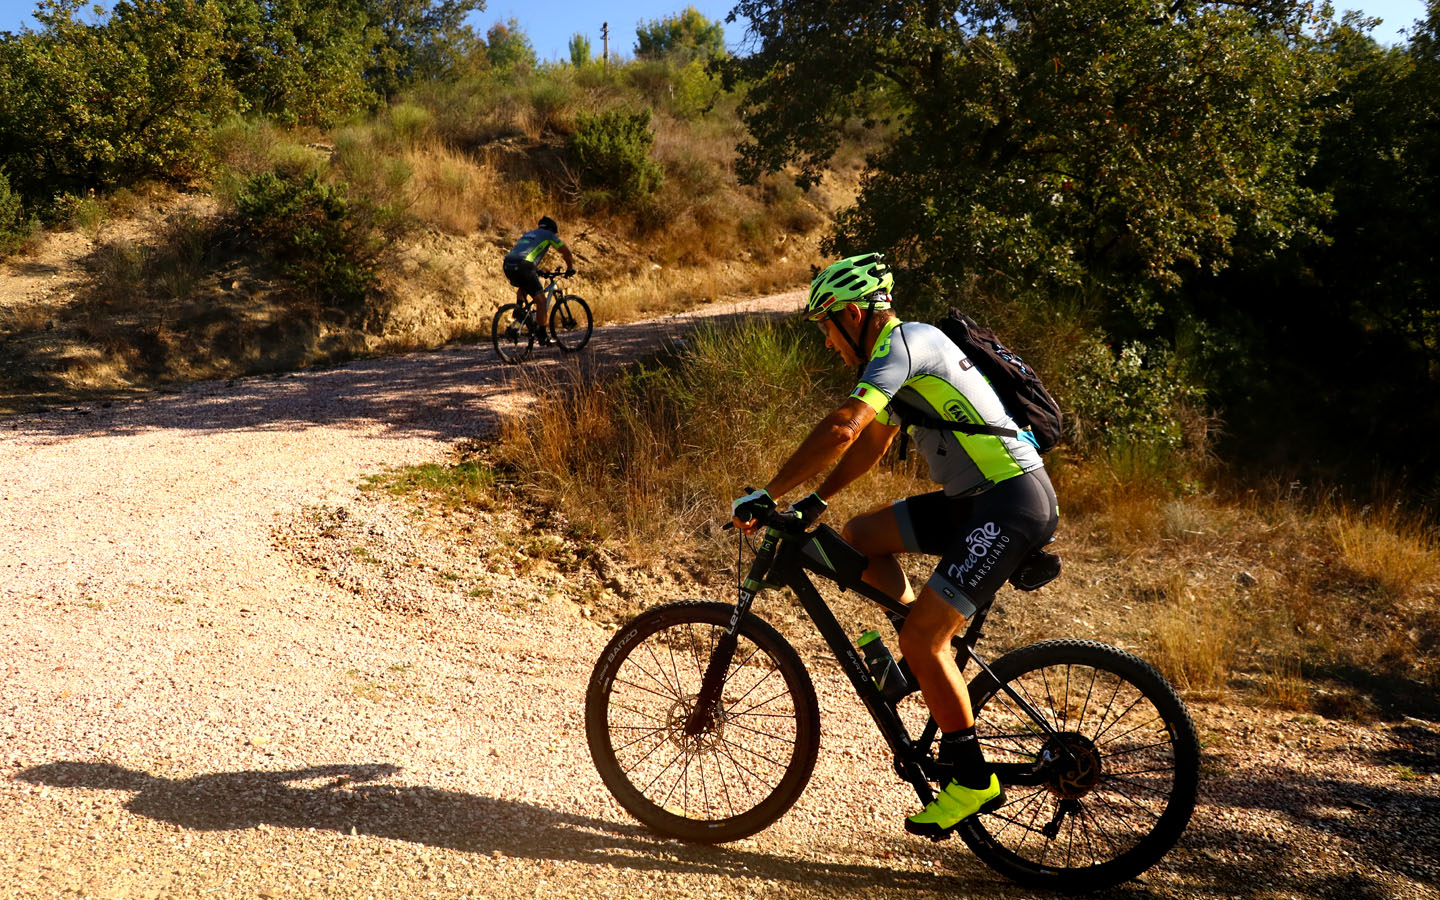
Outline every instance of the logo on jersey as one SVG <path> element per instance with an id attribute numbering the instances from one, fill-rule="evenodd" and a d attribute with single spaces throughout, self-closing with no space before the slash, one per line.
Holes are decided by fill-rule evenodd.
<path id="1" fill-rule="evenodd" d="M 974 530 L 967 539 L 970 554 L 972 558 L 978 558 L 986 556 L 995 542 L 1002 534 L 1000 528 L 992 522 L 988 522 Z"/>
<path id="2" fill-rule="evenodd" d="M 951 421 L 966 423 L 970 423 L 971 419 L 962 405 L 958 400 L 952 400 L 945 404 L 944 412 L 945 418 Z"/>
<path id="3" fill-rule="evenodd" d="M 992 522 L 987 522 L 970 533 L 966 540 L 968 555 L 962 564 L 952 564 L 948 569 L 948 574 L 952 581 L 962 583 L 967 587 L 974 588 L 986 574 L 990 571 L 1011 542 L 1010 536 L 1003 534 L 999 526 Z"/>

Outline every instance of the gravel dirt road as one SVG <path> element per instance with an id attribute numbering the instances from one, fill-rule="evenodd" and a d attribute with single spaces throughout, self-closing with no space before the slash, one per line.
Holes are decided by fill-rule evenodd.
<path id="1" fill-rule="evenodd" d="M 233 898 L 330 897 L 1031 897 L 977 864 L 959 842 L 935 845 L 906 837 L 899 825 L 914 799 L 892 776 L 871 725 L 830 664 L 812 659 L 824 717 L 820 762 L 811 786 L 793 810 L 766 832 L 727 847 L 686 846 L 649 837 L 608 797 L 592 768 L 583 738 L 583 695 L 590 668 L 611 632 L 574 603 L 581 576 L 523 562 L 523 554 L 482 530 L 467 536 L 430 534 L 401 503 L 360 492 L 362 479 L 389 467 L 444 460 L 456 444 L 524 404 L 514 368 L 498 366 L 489 347 L 467 347 L 281 376 L 202 384 L 143 401 L 62 409 L 0 422 L 0 897 Z M 1194 712 L 1209 746 L 1204 801 L 1182 846 L 1141 880 L 1111 894 L 1130 897 L 1437 897 L 1438 729 L 1418 720 L 1371 727 L 1285 714 L 1200 706 Z M 674 319 L 599 329 L 581 365 L 602 365 L 679 334 L 686 324 Z M 741 305 L 740 314 L 798 308 L 798 293 Z M 544 353 L 526 371 L 557 365 Z"/>

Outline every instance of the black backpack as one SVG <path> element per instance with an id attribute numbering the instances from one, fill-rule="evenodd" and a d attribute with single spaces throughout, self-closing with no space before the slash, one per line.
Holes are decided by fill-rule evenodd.
<path id="1" fill-rule="evenodd" d="M 936 326 L 959 347 L 987 379 L 1012 418 L 1020 427 L 1031 431 L 1042 454 L 1052 449 L 1061 439 L 1062 415 L 1059 406 L 1044 387 L 1038 376 L 1018 355 L 1006 348 L 993 331 L 980 325 L 968 316 L 953 308 Z M 995 426 L 953 422 L 901 404 L 897 410 L 904 424 L 976 434 L 1016 437 L 1017 431 Z"/>

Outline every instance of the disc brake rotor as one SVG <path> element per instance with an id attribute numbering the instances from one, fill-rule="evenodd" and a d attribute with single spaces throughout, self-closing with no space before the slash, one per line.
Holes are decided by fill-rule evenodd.
<path id="1" fill-rule="evenodd" d="M 693 694 L 675 700 L 670 707 L 667 717 L 667 724 L 670 742 L 677 747 L 692 752 L 705 752 L 715 749 L 723 740 L 727 717 L 723 702 L 717 705 L 713 720 L 705 730 L 695 735 L 686 734 L 685 727 L 694 709 L 698 694 Z"/>
<path id="2" fill-rule="evenodd" d="M 1102 767 L 1099 751 L 1091 740 L 1080 734 L 1069 732 L 1050 737 L 1041 753 L 1050 759 L 1052 767 L 1048 786 L 1051 792 L 1062 799 L 1072 800 L 1085 796 L 1099 783 L 1102 773 Z"/>

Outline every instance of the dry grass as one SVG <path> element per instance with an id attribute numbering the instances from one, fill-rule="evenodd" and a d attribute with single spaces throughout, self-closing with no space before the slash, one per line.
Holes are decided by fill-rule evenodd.
<path id="1" fill-rule="evenodd" d="M 1155 649 L 1153 661 L 1177 688 L 1192 696 L 1215 699 L 1223 695 L 1230 680 L 1237 654 L 1237 623 L 1233 617 L 1234 607 L 1233 600 L 1222 595 L 1203 596 L 1203 592 L 1189 586 L 1177 591 L 1177 596 L 1155 610 L 1151 639 Z"/>
<path id="2" fill-rule="evenodd" d="M 441 145 L 430 143 L 409 151 L 408 162 L 411 171 L 409 208 L 411 214 L 423 222 L 451 235 L 467 235 L 479 228 L 482 210 L 486 208 L 494 193 L 493 175 L 466 155 L 454 153 Z"/>
<path id="3" fill-rule="evenodd" d="M 1329 516 L 1328 531 L 1344 567 L 1359 578 L 1374 585 L 1379 592 L 1391 598 L 1405 598 L 1432 587 L 1440 577 L 1440 555 L 1434 529 L 1417 516 L 1404 513 L 1393 505 L 1357 509 L 1341 508 Z"/>

